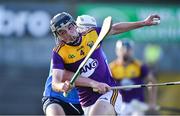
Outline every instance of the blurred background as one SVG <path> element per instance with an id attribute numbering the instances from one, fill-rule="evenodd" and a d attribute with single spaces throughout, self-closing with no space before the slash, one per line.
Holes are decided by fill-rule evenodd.
<path id="1" fill-rule="evenodd" d="M 180 56 L 179 52 L 180 48 L 180 0 L 145 0 L 110 0 L 91 0 L 91 3 L 87 0 L 45 0 L 0 0 L 0 80 L 0 115 L 5 115 L 7 114 L 12 115 L 17 114 L 39 115 L 43 114 L 41 102 L 44 86 L 48 74 L 52 48 L 55 44 L 52 33 L 50 31 L 49 26 L 49 22 L 52 17 L 59 12 L 65 11 L 73 15 L 76 20 L 77 15 L 86 14 L 94 16 L 97 20 L 98 25 L 101 26 L 103 19 L 107 16 L 111 15 L 113 18 L 113 22 L 124 21 L 133 21 L 142 20 L 150 14 L 155 13 L 159 14 L 161 17 L 161 24 L 156 27 L 149 27 L 135 30 L 115 36 L 110 36 L 105 39 L 103 47 L 109 62 L 115 59 L 115 42 L 119 39 L 127 38 L 135 41 L 135 56 L 145 62 L 152 66 L 156 73 L 156 77 L 159 82 L 180 81 Z M 166 110 L 161 109 L 160 113 L 165 115 L 172 114 L 180 114 L 180 90 L 179 92 L 180 86 L 170 86 L 166 87 L 158 87 L 158 105 L 166 108 Z"/>

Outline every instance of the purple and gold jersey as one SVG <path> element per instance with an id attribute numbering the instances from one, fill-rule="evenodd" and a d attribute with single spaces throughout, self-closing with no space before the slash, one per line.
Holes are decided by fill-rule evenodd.
<path id="1" fill-rule="evenodd" d="M 117 79 L 119 84 L 121 86 L 131 85 L 142 84 L 144 83 L 144 78 L 146 77 L 148 73 L 148 69 L 146 65 L 142 65 L 142 63 L 140 61 L 136 60 L 132 61 L 131 63 L 126 66 L 123 66 L 120 62 L 119 64 L 116 60 L 110 63 L 110 67 L 113 78 Z M 136 99 L 140 101 L 144 101 L 145 100 L 144 96 L 144 92 L 143 88 L 137 88 L 133 89 L 129 89 L 123 90 L 121 91 L 123 99 L 124 102 L 128 102 L 129 103 L 132 99 Z"/>
<path id="2" fill-rule="evenodd" d="M 95 43 L 99 33 L 100 32 L 100 28 L 95 28 L 84 34 L 78 39 L 81 39 L 81 41 L 80 45 L 76 46 L 72 46 L 64 44 L 65 45 L 61 45 L 55 48 L 53 54 L 53 68 L 56 69 L 65 69 L 73 72 L 77 72 L 76 71 L 81 63 L 89 52 L 94 43 Z M 101 43 L 100 44 L 96 49 L 88 60 L 87 62 L 81 70 L 80 73 L 84 78 L 90 78 L 99 82 L 103 82 L 106 83 L 111 86 L 115 86 L 115 82 L 113 78 L 111 76 L 108 65 L 106 62 L 106 59 L 102 50 Z M 87 107 L 85 106 L 89 106 L 95 103 L 95 102 L 102 94 L 96 93 L 98 92 L 93 92 L 92 88 L 86 87 L 77 87 L 81 105 Z"/>

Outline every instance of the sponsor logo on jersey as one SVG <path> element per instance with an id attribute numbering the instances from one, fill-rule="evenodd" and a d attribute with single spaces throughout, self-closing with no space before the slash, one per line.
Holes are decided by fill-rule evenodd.
<path id="1" fill-rule="evenodd" d="M 85 65 L 83 67 L 80 71 L 81 76 L 86 77 L 88 77 L 92 75 L 97 67 L 98 67 L 98 61 L 95 59 L 89 58 Z"/>

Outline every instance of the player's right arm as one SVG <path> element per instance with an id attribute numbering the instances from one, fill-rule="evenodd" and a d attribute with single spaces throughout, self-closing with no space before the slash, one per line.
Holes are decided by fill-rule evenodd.
<path id="1" fill-rule="evenodd" d="M 65 70 L 64 65 L 63 59 L 61 57 L 57 52 L 53 52 L 52 65 L 53 65 L 52 68 L 52 89 L 57 92 L 66 92 L 71 89 L 71 86 L 69 81 L 70 81 L 74 74 L 75 73 L 67 70 Z M 104 83 L 98 82 L 89 78 L 84 77 L 80 76 L 79 76 L 77 80 L 75 82 L 75 86 L 77 86 L 90 87 L 95 89 L 98 90 L 99 93 L 105 93 L 110 88 L 109 85 L 108 85 Z"/>
<path id="2" fill-rule="evenodd" d="M 74 74 L 73 72 L 61 69 L 53 69 L 52 76 L 53 77 L 52 80 L 52 87 L 54 91 L 59 92 L 66 92 L 70 90 L 72 86 L 70 85 L 70 81 Z M 104 93 L 108 91 L 110 87 L 110 86 L 105 83 L 98 82 L 89 78 L 84 77 L 80 76 L 79 76 L 75 82 L 75 86 L 88 87 L 90 87 L 94 89 L 98 90 L 99 93 Z"/>

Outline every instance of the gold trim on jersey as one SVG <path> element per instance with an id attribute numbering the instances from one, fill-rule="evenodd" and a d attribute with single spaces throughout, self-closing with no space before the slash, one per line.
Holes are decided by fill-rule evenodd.
<path id="1" fill-rule="evenodd" d="M 63 59 L 66 64 L 68 64 L 76 62 L 84 58 L 89 52 L 92 46 L 95 42 L 98 37 L 98 35 L 96 31 L 97 30 L 93 30 L 89 32 L 86 35 L 82 35 L 82 40 L 80 45 L 78 46 L 74 46 L 66 45 L 66 44 L 60 48 L 60 51 L 59 49 L 58 53 Z"/>

